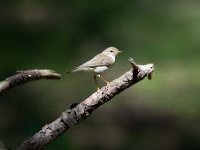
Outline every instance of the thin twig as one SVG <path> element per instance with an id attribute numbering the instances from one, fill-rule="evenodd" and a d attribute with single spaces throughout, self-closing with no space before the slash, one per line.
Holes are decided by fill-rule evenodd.
<path id="1" fill-rule="evenodd" d="M 8 78 L 7 77 L 4 81 L 0 82 L 0 95 L 1 95 L 11 89 L 21 84 L 25 84 L 26 83 L 34 80 L 45 79 L 60 79 L 61 75 L 55 72 L 56 71 L 48 70 L 41 70 L 35 69 L 33 70 L 17 71 L 17 74 Z"/>
<path id="2" fill-rule="evenodd" d="M 49 124 L 46 124 L 40 131 L 36 133 L 31 137 L 23 142 L 18 148 L 18 150 L 37 150 L 42 149 L 48 144 L 52 142 L 70 128 L 76 125 L 85 119 L 89 116 L 90 116 L 93 111 L 100 106 L 113 98 L 113 97 L 132 85 L 133 85 L 142 80 L 147 76 L 150 79 L 154 70 L 154 64 L 138 65 L 132 60 L 134 59 L 129 59 L 130 62 L 132 66 L 132 69 L 125 73 L 120 77 L 109 83 L 111 84 L 108 85 L 103 87 L 98 91 L 94 93 L 86 99 L 84 100 L 80 103 L 71 105 L 71 107 L 63 112 L 57 119 Z"/>

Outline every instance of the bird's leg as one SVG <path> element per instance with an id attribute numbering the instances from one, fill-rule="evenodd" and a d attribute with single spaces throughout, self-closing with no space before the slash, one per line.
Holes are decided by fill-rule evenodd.
<path id="1" fill-rule="evenodd" d="M 102 80 L 108 85 L 111 83 L 108 81 L 99 74 L 97 76 Z"/>
<path id="2" fill-rule="evenodd" d="M 94 77 L 94 78 L 97 89 L 97 91 L 101 90 L 99 89 L 96 77 L 95 73 L 93 77 Z"/>

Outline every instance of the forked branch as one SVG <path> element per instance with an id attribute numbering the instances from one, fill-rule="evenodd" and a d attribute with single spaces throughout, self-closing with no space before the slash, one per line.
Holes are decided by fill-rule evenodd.
<path id="1" fill-rule="evenodd" d="M 129 61 L 132 65 L 132 69 L 125 73 L 120 77 L 114 80 L 108 85 L 103 87 L 98 91 L 94 93 L 90 96 L 78 104 L 74 104 L 72 105 L 66 110 L 54 121 L 50 123 L 45 125 L 41 130 L 36 133 L 31 137 L 23 142 L 18 148 L 18 150 L 37 150 L 42 149 L 48 144 L 52 142 L 70 128 L 76 125 L 85 119 L 90 116 L 93 111 L 100 106 L 113 98 L 113 97 L 129 87 L 144 79 L 147 75 L 148 79 L 152 79 L 152 74 L 154 70 L 154 64 L 139 65 L 134 62 L 132 58 L 130 58 Z"/>

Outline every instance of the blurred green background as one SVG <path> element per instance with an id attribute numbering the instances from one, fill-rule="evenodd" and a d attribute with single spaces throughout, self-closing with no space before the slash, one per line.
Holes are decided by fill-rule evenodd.
<path id="1" fill-rule="evenodd" d="M 9 148 L 14 148 L 24 140 L 39 130 L 43 125 L 52 121 L 73 102 L 81 102 L 96 90 L 92 75 L 87 73 L 66 74 L 65 72 L 89 59 L 107 47 L 114 46 L 123 51 L 118 57 L 115 65 L 105 77 L 111 81 L 131 68 L 127 59 L 132 56 L 139 64 L 154 63 L 156 68 L 152 81 L 144 80 L 135 86 L 131 87 L 94 112 L 92 116 L 77 126 L 68 131 L 54 142 L 46 147 L 47 150 L 63 149 L 79 150 L 94 149 L 98 150 L 102 149 L 109 150 L 113 149 L 156 150 L 200 150 L 200 103 L 199 99 L 200 93 L 200 72 L 199 68 L 200 62 L 200 1 L 194 0 L 127 0 L 123 1 L 117 0 L 105 0 L 97 1 L 87 0 L 83 1 L 79 0 L 28 0 L 1 0 L 0 5 L 0 50 L 1 54 L 0 65 L 0 81 L 12 75 L 18 70 L 35 69 L 52 69 L 62 74 L 62 80 L 43 80 L 32 82 L 14 89 L 0 97 L 0 138 Z"/>

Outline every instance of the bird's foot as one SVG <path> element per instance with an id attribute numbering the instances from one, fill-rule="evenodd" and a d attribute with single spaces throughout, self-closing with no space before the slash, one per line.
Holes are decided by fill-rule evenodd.
<path id="1" fill-rule="evenodd" d="M 110 84 L 110 82 L 108 81 L 106 83 L 108 87 Z"/>
<path id="2" fill-rule="evenodd" d="M 100 90 L 99 86 L 98 88 L 97 86 L 97 91 L 95 92 L 99 92 Z"/>

